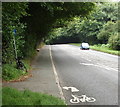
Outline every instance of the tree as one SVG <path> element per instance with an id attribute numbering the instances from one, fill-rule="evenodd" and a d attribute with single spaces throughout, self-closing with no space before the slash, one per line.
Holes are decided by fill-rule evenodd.
<path id="1" fill-rule="evenodd" d="M 115 27 L 115 23 L 111 21 L 108 21 L 103 27 L 103 28 L 98 35 L 97 34 L 98 39 L 102 41 L 102 43 L 106 43 L 104 44 L 108 43 L 108 40 L 110 36 L 116 32 L 115 29 L 114 25 Z"/>
<path id="2" fill-rule="evenodd" d="M 94 3 L 87 3 L 82 2 L 78 3 L 74 2 L 48 2 L 42 3 L 38 2 L 40 3 L 29 3 L 28 11 L 27 12 L 31 15 L 23 18 L 23 19 L 27 24 L 27 35 L 29 35 L 30 36 L 26 36 L 25 41 L 27 41 L 25 45 L 25 49 L 27 49 L 28 53 L 24 52 L 25 55 L 28 56 L 27 54 L 31 53 L 29 51 L 36 48 L 40 43 L 40 42 L 44 41 L 49 38 L 49 33 L 55 28 L 64 27 L 64 23 L 66 23 L 66 21 L 70 21 L 73 17 L 80 15 L 78 16 L 84 17 L 88 15 L 93 9 L 94 7 Z M 32 38 L 35 41 L 31 41 Z"/>
<path id="3" fill-rule="evenodd" d="M 24 57 L 31 57 L 33 54 L 35 50 L 40 43 L 46 41 L 44 40 L 48 38 L 48 34 L 56 27 L 61 26 L 61 27 L 65 25 L 63 24 L 68 20 L 70 21 L 73 17 L 77 16 L 84 17 L 88 15 L 94 8 L 94 3 L 86 2 L 78 2 L 80 3 L 74 2 L 31 2 L 27 3 L 23 2 L 6 2 L 2 3 L 2 11 L 3 31 L 3 63 L 10 63 L 14 61 L 15 59 L 14 55 L 13 40 L 14 34 L 13 36 L 13 31 L 15 28 L 17 32 L 17 36 L 15 36 L 16 40 L 17 48 L 17 50 L 20 55 L 20 56 L 24 55 Z"/>
<path id="4" fill-rule="evenodd" d="M 109 39 L 108 40 L 108 44 L 111 46 L 109 47 L 116 50 L 120 50 L 120 35 L 119 37 L 120 30 L 118 29 L 120 29 L 118 25 L 120 24 L 120 23 L 119 19 L 114 25 L 113 27 L 114 29 L 114 33 L 111 34 Z"/>
<path id="5" fill-rule="evenodd" d="M 112 27 L 110 28 L 109 27 L 113 25 L 110 25 L 110 22 L 114 24 L 117 20 L 118 12 L 117 12 L 118 10 L 117 3 L 112 3 L 112 2 L 110 3 L 96 3 L 96 8 L 92 11 L 90 15 L 89 15 L 85 18 L 77 17 L 73 19 L 74 20 L 68 22 L 67 25 L 62 28 L 61 29 L 62 35 L 61 33 L 56 35 L 62 36 L 62 37 L 57 38 L 59 37 L 57 36 L 56 40 L 54 37 L 53 39 L 58 41 L 58 39 L 61 39 L 61 43 L 63 39 L 67 37 L 64 36 L 67 36 L 69 41 L 69 42 L 73 40 L 72 39 L 76 39 L 77 40 L 73 42 L 81 42 L 85 41 L 90 43 L 91 44 L 103 43 L 107 43 L 110 36 L 111 31 L 113 34 L 114 30 L 111 30 L 110 29 L 112 29 Z M 106 30 L 105 26 L 107 26 L 108 27 L 109 31 L 107 30 Z M 51 40 L 52 42 L 54 41 L 52 40 Z M 70 37 L 71 39 L 69 39 Z M 68 42 L 67 40 L 66 42 Z"/>
<path id="6" fill-rule="evenodd" d="M 114 33 L 114 34 L 110 36 L 108 43 L 110 44 L 110 47 L 111 49 L 120 50 L 120 38 L 118 34 L 119 33 Z"/>
<path id="7" fill-rule="evenodd" d="M 3 55 L 2 59 L 3 63 L 10 63 L 14 61 L 15 59 L 15 57 L 13 45 L 13 30 L 16 29 L 17 31 L 17 36 L 14 38 L 16 38 L 17 50 L 19 53 L 22 52 L 21 49 L 23 47 L 24 41 L 24 33 L 23 35 L 25 25 L 24 24 L 20 22 L 20 18 L 27 15 L 26 11 L 27 5 L 27 3 L 14 3 L 10 2 L 8 3 L 2 3 L 2 27 L 3 25 L 2 30 L 3 31 L 2 34 L 3 34 L 2 39 L 2 50 L 3 54 L 1 55 Z"/>

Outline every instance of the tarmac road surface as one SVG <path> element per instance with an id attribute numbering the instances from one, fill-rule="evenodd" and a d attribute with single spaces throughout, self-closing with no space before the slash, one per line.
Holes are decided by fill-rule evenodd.
<path id="1" fill-rule="evenodd" d="M 64 44 L 62 45 L 51 45 L 51 50 L 54 64 L 55 64 L 56 71 L 58 74 L 60 85 L 62 88 L 64 96 L 68 105 L 114 105 L 118 105 L 118 56 L 92 50 L 80 50 L 80 48 L 76 46 L 68 45 Z M 73 100 L 73 103 L 70 102 L 70 99 L 74 99 L 72 96 L 73 95 L 79 95 L 77 96 L 85 95 L 87 96 L 83 102 L 84 99 L 78 100 L 80 102 L 76 102 L 76 101 L 77 100 Z M 87 100 L 86 99 L 89 98 L 89 97 L 93 97 L 96 101 L 91 102 L 87 102 Z M 75 90 L 79 90 L 80 91 L 75 91 Z"/>

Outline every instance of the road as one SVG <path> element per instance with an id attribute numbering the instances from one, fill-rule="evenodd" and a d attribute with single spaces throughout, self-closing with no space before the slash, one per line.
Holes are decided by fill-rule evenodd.
<path id="1" fill-rule="evenodd" d="M 118 105 L 118 56 L 92 50 L 80 50 L 80 48 L 76 46 L 68 45 L 64 44 L 66 45 L 51 45 L 51 50 L 54 64 L 55 64 L 56 71 L 58 75 L 60 83 L 60 85 L 62 88 L 63 93 L 65 98 L 68 105 L 74 105 L 69 100 L 73 98 L 70 94 L 82 96 L 80 95 L 85 95 L 89 97 L 92 97 L 97 100 L 94 102 L 81 102 L 74 104 L 82 105 Z M 70 88 L 69 90 L 63 89 L 63 87 L 73 87 L 79 90 L 78 92 L 71 92 Z"/>

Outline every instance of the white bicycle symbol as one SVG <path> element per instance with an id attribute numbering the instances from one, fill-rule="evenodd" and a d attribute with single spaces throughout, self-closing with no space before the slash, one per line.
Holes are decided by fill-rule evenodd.
<path id="1" fill-rule="evenodd" d="M 73 103 L 86 102 L 95 102 L 96 100 L 96 99 L 92 97 L 88 97 L 85 95 L 78 96 L 76 95 L 72 95 L 73 99 L 70 99 L 70 102 Z"/>

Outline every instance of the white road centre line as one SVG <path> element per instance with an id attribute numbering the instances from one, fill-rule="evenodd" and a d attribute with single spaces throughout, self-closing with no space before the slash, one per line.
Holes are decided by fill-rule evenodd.
<path id="1" fill-rule="evenodd" d="M 78 64 L 89 66 L 94 66 L 99 67 L 109 70 L 119 71 L 118 70 L 104 65 L 98 64 L 85 63 L 80 63 Z"/>
<path id="2" fill-rule="evenodd" d="M 103 65 L 102 65 L 98 63 L 97 63 L 99 67 L 106 68 L 104 69 L 111 70 L 118 71 L 118 69 L 113 68 Z"/>
<path id="3" fill-rule="evenodd" d="M 52 55 L 51 50 L 51 46 L 49 44 L 49 49 L 51 61 L 54 73 L 56 81 L 56 82 L 58 86 L 61 97 L 64 101 L 66 104 L 65 100 L 62 89 L 60 85 L 59 80 L 56 69 L 54 64 Z"/>

